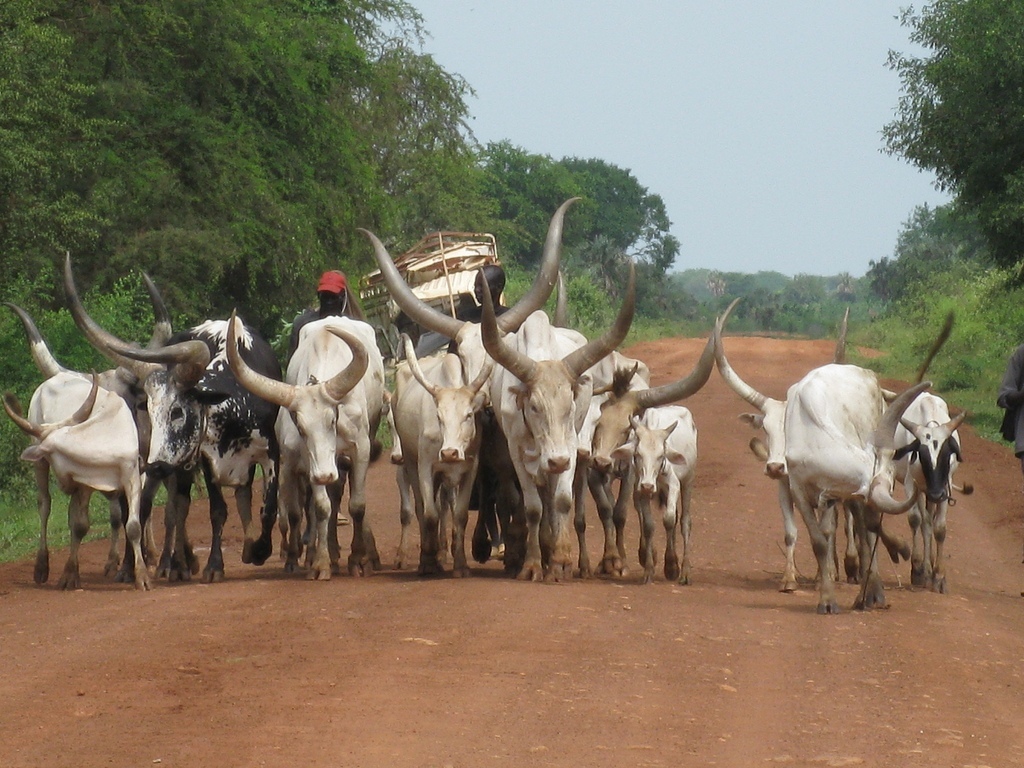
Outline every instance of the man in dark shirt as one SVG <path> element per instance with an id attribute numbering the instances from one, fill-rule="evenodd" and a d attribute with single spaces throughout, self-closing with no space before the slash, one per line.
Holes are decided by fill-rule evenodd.
<path id="1" fill-rule="evenodd" d="M 324 272 L 321 276 L 317 288 L 319 307 L 315 309 L 309 308 L 298 314 L 293 322 L 288 349 L 288 361 L 297 347 L 301 328 L 311 322 L 330 316 L 343 316 L 348 315 L 349 303 L 347 278 L 343 272 L 336 270 Z"/>

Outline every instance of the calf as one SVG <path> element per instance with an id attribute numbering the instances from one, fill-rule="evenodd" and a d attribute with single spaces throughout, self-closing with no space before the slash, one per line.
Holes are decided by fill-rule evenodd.
<path id="1" fill-rule="evenodd" d="M 697 459 L 697 431 L 690 412 L 686 407 L 666 405 L 645 410 L 642 417 L 631 417 L 632 431 L 631 439 L 611 452 L 615 459 L 632 462 L 634 470 L 634 501 L 641 523 L 639 559 L 644 569 L 643 584 L 649 583 L 654 575 L 656 556 L 653 543 L 655 524 L 651 503 L 655 498 L 663 510 L 663 522 L 666 534 L 664 573 L 667 580 L 678 580 L 680 584 L 690 584 L 690 558 L 691 502 Z M 683 554 L 681 564 L 676 548 L 676 534 L 681 534 Z"/>

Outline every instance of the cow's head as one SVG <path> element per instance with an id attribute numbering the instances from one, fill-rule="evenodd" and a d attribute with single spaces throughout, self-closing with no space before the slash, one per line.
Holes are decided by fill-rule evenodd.
<path id="1" fill-rule="evenodd" d="M 631 422 L 632 432 L 629 440 L 614 449 L 611 455 L 617 460 L 633 462 L 636 479 L 636 488 L 639 495 L 650 499 L 657 491 L 660 479 L 669 469 L 670 464 L 682 465 L 686 463 L 686 457 L 668 445 L 669 438 L 680 422 L 674 422 L 663 428 L 652 427 L 643 419 L 632 417 Z"/>
<path id="2" fill-rule="evenodd" d="M 635 267 L 631 262 L 626 296 L 613 325 L 602 337 L 587 343 L 560 359 L 548 360 L 534 360 L 501 338 L 490 297 L 485 294 L 481 327 L 483 345 L 492 358 L 518 379 L 519 383 L 509 389 L 536 445 L 534 453 L 526 458 L 541 472 L 556 474 L 571 470 L 575 464 L 577 445 L 576 418 L 576 396 L 580 387 L 590 382 L 584 378 L 584 373 L 619 344 L 628 332 L 635 308 Z"/>
<path id="3" fill-rule="evenodd" d="M 246 363 L 237 346 L 238 322 L 233 312 L 229 327 L 229 338 L 227 358 L 231 370 L 243 386 L 257 396 L 286 409 L 308 452 L 310 481 L 321 486 L 338 480 L 337 453 L 338 407 L 351 390 L 361 381 L 367 369 L 369 359 L 365 347 L 353 334 L 341 327 L 328 325 L 305 337 L 292 357 L 311 354 L 314 344 L 323 346 L 322 355 L 331 357 L 341 369 L 326 381 L 310 381 L 303 385 L 290 384 L 259 374 Z M 339 346 L 335 337 L 345 343 Z"/>
<path id="4" fill-rule="evenodd" d="M 477 435 L 477 416 L 487 403 L 488 398 L 484 384 L 488 381 L 493 365 L 493 360 L 487 360 L 476 377 L 468 384 L 461 386 L 441 386 L 428 379 L 423 372 L 410 339 L 403 335 L 406 359 L 413 375 L 434 400 L 436 407 L 436 415 L 441 441 L 437 459 L 443 463 L 456 463 L 465 461 L 467 454 Z"/>
<path id="5" fill-rule="evenodd" d="M 722 377 L 731 389 L 744 400 L 756 408 L 759 412 L 743 414 L 739 418 L 756 430 L 764 430 L 764 438 L 757 436 L 751 439 L 750 447 L 755 456 L 765 462 L 765 474 L 774 479 L 781 479 L 787 476 L 785 456 L 785 423 L 786 401 L 773 399 L 756 390 L 742 379 L 732 368 L 727 359 L 722 338 L 722 332 L 729 313 L 728 311 L 716 323 L 714 332 L 715 344 L 715 361 Z M 730 305 L 729 311 L 735 306 L 737 300 Z"/>
<path id="6" fill-rule="evenodd" d="M 962 459 L 958 437 L 956 430 L 966 417 L 966 413 L 962 412 L 954 418 L 941 424 L 933 421 L 923 424 L 917 424 L 906 418 L 901 419 L 901 424 L 914 437 L 912 442 L 896 451 L 895 460 L 907 455 L 911 462 L 918 461 L 925 480 L 925 493 L 928 500 L 935 503 L 946 501 L 950 498 L 951 477 L 957 465 Z"/>

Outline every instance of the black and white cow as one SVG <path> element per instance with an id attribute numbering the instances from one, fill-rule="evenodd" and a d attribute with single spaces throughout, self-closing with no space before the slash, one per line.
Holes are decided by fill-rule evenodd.
<path id="1" fill-rule="evenodd" d="M 225 353 L 228 321 L 212 319 L 172 336 L 161 349 L 139 349 L 120 340 L 103 330 L 88 316 L 74 292 L 69 270 L 66 276 L 69 286 L 68 297 L 75 320 L 89 340 L 133 374 L 145 393 L 152 433 L 143 463 L 147 476 L 175 478 L 173 497 L 169 498 L 166 513 L 174 519 L 176 535 L 165 541 L 159 572 L 171 579 L 186 579 L 199 568 L 185 532 L 194 468 L 201 467 L 209 496 L 212 533 L 211 552 L 202 576 L 206 582 L 223 580 L 224 568 L 221 538 L 228 511 L 221 488 L 232 486 L 244 530 L 243 563 L 263 564 L 272 552 L 271 535 L 277 516 L 277 473 L 279 450 L 274 429 L 278 408 L 246 390 L 229 369 Z M 280 365 L 270 345 L 251 328 L 244 326 L 238 342 L 239 352 L 252 368 L 269 377 L 281 380 Z M 259 537 L 255 535 L 251 512 L 252 486 L 258 464 L 264 475 L 264 500 Z"/>

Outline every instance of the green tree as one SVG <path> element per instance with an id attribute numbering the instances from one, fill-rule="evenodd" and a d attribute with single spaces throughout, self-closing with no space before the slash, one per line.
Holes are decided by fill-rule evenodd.
<path id="1" fill-rule="evenodd" d="M 964 215 L 953 205 L 930 207 L 926 205 L 915 208 L 899 233 L 892 258 L 887 257 L 871 262 L 865 278 L 873 294 L 885 301 L 901 300 L 932 275 L 950 270 L 959 261 L 983 262 L 988 258 L 984 239 L 973 217 Z"/>
<path id="2" fill-rule="evenodd" d="M 902 24 L 910 29 L 910 40 L 930 52 L 926 57 L 892 52 L 888 63 L 900 76 L 903 91 L 895 120 L 885 127 L 884 134 L 889 151 L 903 156 L 922 169 L 935 172 L 940 187 L 955 194 L 959 204 L 977 216 L 978 224 L 987 238 L 995 261 L 1004 266 L 1016 265 L 1024 255 L 1024 4 L 1018 0 L 935 0 L 918 13 L 909 8 L 902 13 Z"/>

